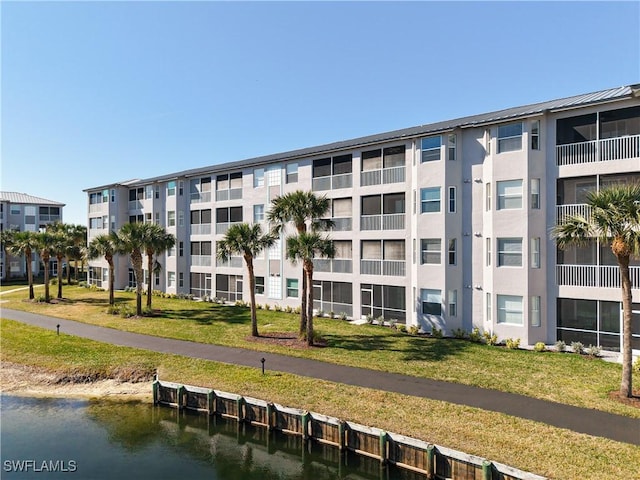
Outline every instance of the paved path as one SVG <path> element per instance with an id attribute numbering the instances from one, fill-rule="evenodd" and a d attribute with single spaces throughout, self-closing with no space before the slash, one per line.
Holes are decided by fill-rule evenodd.
<path id="1" fill-rule="evenodd" d="M 270 353 L 150 336 L 8 309 L 1 309 L 1 317 L 53 330 L 60 324 L 60 332 L 112 344 L 233 364 L 261 368 L 260 359 L 264 356 L 266 369 L 368 388 L 439 400 L 493 411 L 548 424 L 553 426 L 633 444 L 640 445 L 640 420 L 613 414 L 536 399 L 525 396 L 458 384 L 416 377 L 332 364 L 324 362 Z"/>

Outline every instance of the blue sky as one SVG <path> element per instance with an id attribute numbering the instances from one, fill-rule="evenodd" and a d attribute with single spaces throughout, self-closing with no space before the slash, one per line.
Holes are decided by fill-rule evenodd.
<path id="1" fill-rule="evenodd" d="M 279 152 L 640 82 L 640 2 L 106 2 L 1 2 L 1 190 L 22 192 L 66 203 L 64 221 L 87 224 L 86 188 Z"/>

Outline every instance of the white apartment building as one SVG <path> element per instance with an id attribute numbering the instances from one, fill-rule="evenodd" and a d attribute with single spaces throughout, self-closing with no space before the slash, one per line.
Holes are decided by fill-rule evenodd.
<path id="1" fill-rule="evenodd" d="M 17 231 L 27 231 L 36 232 L 44 229 L 47 225 L 56 221 L 62 222 L 62 212 L 65 204 L 58 202 L 22 193 L 1 191 L 0 196 L 0 231 L 8 230 Z M 21 277 L 26 275 L 26 262 L 24 258 L 9 255 L 5 259 L 5 253 L 2 248 L 0 255 L 0 275 L 4 281 L 6 270 L 5 265 L 9 263 L 10 277 Z M 31 263 L 31 267 L 34 274 L 39 274 L 40 262 L 35 252 Z M 57 272 L 57 262 L 54 258 L 50 266 L 53 271 Z"/>
<path id="2" fill-rule="evenodd" d="M 131 221 L 158 222 L 177 237 L 176 247 L 161 259 L 164 269 L 154 280 L 154 289 L 235 300 L 248 298 L 248 281 L 241 257 L 222 263 L 216 260 L 216 244 L 230 225 L 239 222 L 264 222 L 272 198 L 297 190 L 310 190 L 331 199 L 332 236 L 338 252 L 334 260 L 316 259 L 314 278 L 315 309 L 358 318 L 370 315 L 449 334 L 459 327 L 468 331 L 475 327 L 498 334 L 499 338 L 520 338 L 523 344 L 575 340 L 613 350 L 620 350 L 621 313 L 618 268 L 608 248 L 595 242 L 589 247 L 560 252 L 550 236 L 550 229 L 568 213 L 586 212 L 585 193 L 609 184 L 640 180 L 640 85 L 633 85 L 240 161 L 182 171 L 142 180 L 131 180 L 87 189 L 89 204 L 89 239 Z M 284 238 L 255 262 L 257 303 L 299 306 L 302 267 L 292 265 L 284 256 Z M 633 349 L 640 351 L 640 261 L 632 260 L 634 314 Z M 116 263 L 116 288 L 120 289 L 135 282 L 127 257 Z M 107 265 L 103 260 L 90 263 L 91 282 L 107 287 Z"/>

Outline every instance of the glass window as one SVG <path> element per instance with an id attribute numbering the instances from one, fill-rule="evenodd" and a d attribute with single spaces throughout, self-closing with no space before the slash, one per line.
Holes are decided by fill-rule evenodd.
<path id="1" fill-rule="evenodd" d="M 361 203 L 362 215 L 378 215 L 382 213 L 382 209 L 381 196 L 379 195 L 361 196 Z"/>
<path id="2" fill-rule="evenodd" d="M 176 181 L 171 181 L 167 183 L 167 196 L 174 196 L 176 193 Z"/>
<path id="3" fill-rule="evenodd" d="M 540 179 L 535 178 L 530 180 L 530 187 L 531 209 L 540 209 Z"/>
<path id="4" fill-rule="evenodd" d="M 491 201 L 492 203 L 491 194 L 491 183 L 486 183 L 485 188 L 485 200 L 486 198 L 485 208 L 486 212 L 491 210 Z"/>
<path id="5" fill-rule="evenodd" d="M 333 157 L 333 174 L 338 175 L 352 173 L 352 154 L 344 155 Z"/>
<path id="6" fill-rule="evenodd" d="M 262 168 L 258 169 L 254 169 L 253 175 L 254 181 L 254 188 L 259 187 L 263 187 L 264 185 L 264 176 L 265 170 Z"/>
<path id="7" fill-rule="evenodd" d="M 233 223 L 243 222 L 243 208 L 241 207 L 230 207 L 229 210 L 229 221 Z"/>
<path id="8" fill-rule="evenodd" d="M 440 212 L 440 187 L 432 187 L 430 188 L 425 188 L 421 189 L 421 213 L 431 213 Z"/>
<path id="9" fill-rule="evenodd" d="M 340 199 L 333 199 L 332 204 L 332 216 L 336 218 L 352 217 L 352 198 L 342 198 Z"/>
<path id="10" fill-rule="evenodd" d="M 405 165 L 405 146 L 403 145 L 401 146 L 391 147 L 385 148 L 383 152 L 384 156 L 383 161 L 383 168 L 389 168 L 403 166 Z"/>
<path id="11" fill-rule="evenodd" d="M 179 276 L 178 285 L 179 287 L 183 287 L 184 285 L 184 274 L 183 272 L 179 272 Z"/>
<path id="12" fill-rule="evenodd" d="M 405 240 L 383 240 L 383 256 L 384 260 L 404 261 L 406 257 L 405 244 Z"/>
<path id="13" fill-rule="evenodd" d="M 258 223 L 264 221 L 264 207 L 263 203 L 258 205 L 254 205 L 253 209 L 254 213 L 254 220 L 253 218 L 254 223 Z"/>
<path id="14" fill-rule="evenodd" d="M 486 320 L 487 322 L 491 322 L 493 321 L 492 314 L 492 302 L 491 293 L 486 293 Z"/>
<path id="15" fill-rule="evenodd" d="M 231 189 L 235 189 L 242 188 L 242 173 L 240 172 L 236 172 L 229 175 L 229 188 Z"/>
<path id="16" fill-rule="evenodd" d="M 522 267 L 522 238 L 498 238 L 498 267 L 508 266 L 513 267 L 517 266 Z"/>
<path id="17" fill-rule="evenodd" d="M 286 165 L 286 183 L 288 184 L 293 183 L 297 183 L 298 181 L 298 163 L 291 163 Z"/>
<path id="18" fill-rule="evenodd" d="M 312 169 L 313 177 L 314 178 L 329 176 L 331 175 L 331 158 L 323 158 L 325 159 L 314 160 Z"/>
<path id="19" fill-rule="evenodd" d="M 456 187 L 449 187 L 448 190 L 448 212 L 451 213 L 455 213 L 456 211 Z"/>
<path id="20" fill-rule="evenodd" d="M 442 137 L 440 136 L 435 136 L 431 137 L 428 137 L 421 140 L 421 162 L 425 162 L 434 161 L 440 160 L 441 156 L 440 149 L 441 151 Z"/>
<path id="21" fill-rule="evenodd" d="M 184 226 L 184 213 L 181 209 L 179 212 L 178 210 L 178 226 Z"/>
<path id="22" fill-rule="evenodd" d="M 498 153 L 520 150 L 522 147 L 522 136 L 523 124 L 521 122 L 512 124 L 500 126 L 498 128 Z"/>
<path id="23" fill-rule="evenodd" d="M 457 263 L 457 240 L 458 239 L 454 238 L 449 240 L 448 253 L 448 261 L 449 265 L 456 265 Z"/>
<path id="24" fill-rule="evenodd" d="M 505 295 L 497 295 L 497 306 L 498 316 L 497 323 L 502 323 L 518 325 L 523 325 L 523 299 L 521 296 Z"/>
<path id="25" fill-rule="evenodd" d="M 405 213 L 405 193 L 395 193 L 393 194 L 385 194 L 383 197 L 383 214 L 392 214 Z"/>
<path id="26" fill-rule="evenodd" d="M 181 258 L 184 254 L 184 243 L 185 242 L 181 241 L 179 243 L 179 255 Z"/>
<path id="27" fill-rule="evenodd" d="M 541 297 L 539 296 L 531 296 L 531 312 L 530 323 L 532 327 L 541 327 L 541 311 L 540 313 Z"/>
<path id="28" fill-rule="evenodd" d="M 258 294 L 262 295 L 264 294 L 265 286 L 265 278 L 262 276 L 256 276 L 255 279 L 255 293 Z"/>
<path id="29" fill-rule="evenodd" d="M 540 150 L 540 120 L 536 120 L 531 123 L 531 150 Z"/>
<path id="30" fill-rule="evenodd" d="M 455 161 L 456 159 L 456 136 L 455 134 L 452 134 L 448 135 L 448 160 L 451 161 Z"/>
<path id="31" fill-rule="evenodd" d="M 176 225 L 176 212 L 174 211 L 168 211 L 167 214 L 167 225 L 170 227 L 172 227 Z"/>
<path id="32" fill-rule="evenodd" d="M 441 290 L 429 289 L 421 289 L 421 293 L 422 313 L 430 315 L 442 315 L 442 305 Z"/>
<path id="33" fill-rule="evenodd" d="M 168 272 L 167 283 L 168 281 L 167 285 L 170 289 L 171 288 L 175 287 L 175 272 Z"/>
<path id="34" fill-rule="evenodd" d="M 508 181 L 501 181 L 497 182 L 498 205 L 497 206 L 498 210 L 507 209 L 517 209 L 522 208 L 522 180 L 512 180 Z"/>
<path id="35" fill-rule="evenodd" d="M 362 171 L 378 170 L 382 168 L 382 153 L 380 149 L 362 152 L 361 165 Z"/>
<path id="36" fill-rule="evenodd" d="M 334 240 L 333 243 L 335 250 L 335 254 L 334 258 L 339 259 L 352 259 L 352 240 Z"/>
<path id="37" fill-rule="evenodd" d="M 421 239 L 421 264 L 441 264 L 441 239 Z"/>
<path id="38" fill-rule="evenodd" d="M 223 190 L 228 190 L 229 188 L 229 175 L 227 174 L 221 174 L 223 175 L 218 175 L 216 178 L 216 190 L 220 191 Z"/>
<path id="39" fill-rule="evenodd" d="M 458 316 L 457 315 L 457 290 L 449 290 L 448 295 L 448 315 L 452 317 Z"/>
<path id="40" fill-rule="evenodd" d="M 298 283 L 298 279 L 287 279 L 286 282 L 287 293 L 287 297 L 297 298 L 299 295 Z"/>
<path id="41" fill-rule="evenodd" d="M 540 237 L 531 238 L 531 268 L 540 268 Z"/>
<path id="42" fill-rule="evenodd" d="M 361 258 L 368 260 L 382 260 L 382 243 L 378 240 L 363 240 L 361 243 Z"/>

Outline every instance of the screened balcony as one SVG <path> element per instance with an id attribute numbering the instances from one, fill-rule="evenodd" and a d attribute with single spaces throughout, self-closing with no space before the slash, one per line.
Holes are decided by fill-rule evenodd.
<path id="1" fill-rule="evenodd" d="M 364 186 L 405 182 L 405 146 L 400 146 L 362 152 L 362 169 L 360 177 L 360 185 Z"/>
<path id="2" fill-rule="evenodd" d="M 406 264 L 405 257 L 406 253 L 404 240 L 363 240 L 361 243 L 361 251 L 360 274 L 366 275 L 406 276 Z"/>
<path id="3" fill-rule="evenodd" d="M 316 191 L 331 190 L 345 188 L 350 188 L 352 185 L 352 154 L 348 154 L 339 156 L 324 158 L 325 159 L 314 160 L 312 170 L 312 190 Z"/>
<path id="4" fill-rule="evenodd" d="M 361 201 L 361 223 L 360 227 L 362 231 L 371 230 L 400 230 L 405 228 L 405 193 L 395 193 L 391 194 L 362 196 Z"/>

